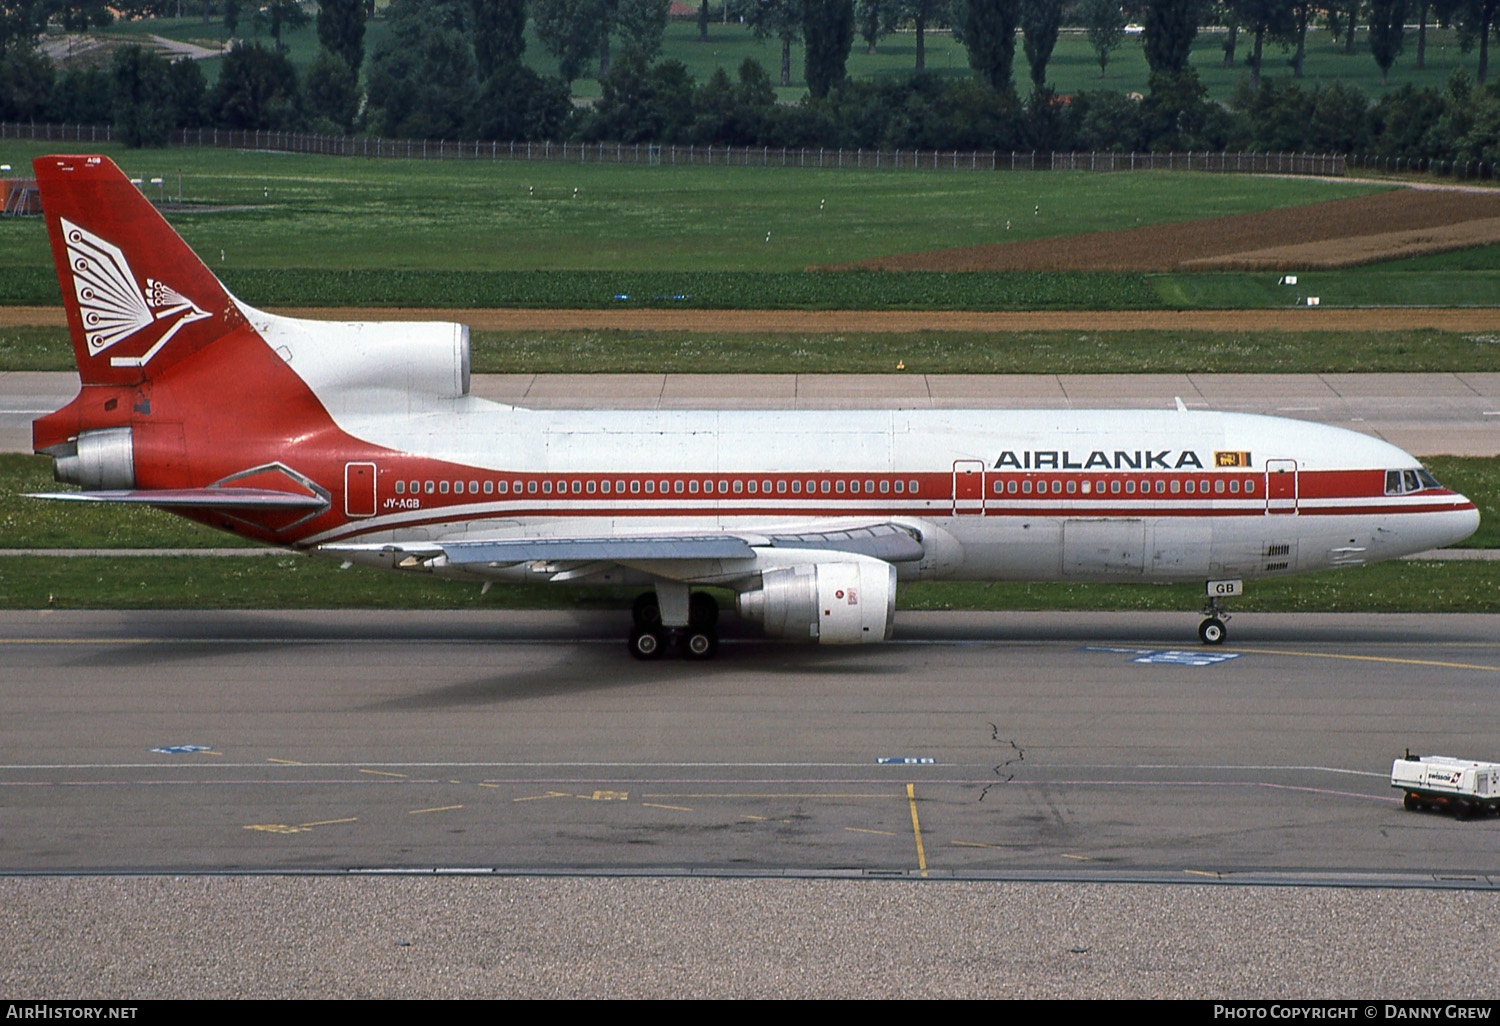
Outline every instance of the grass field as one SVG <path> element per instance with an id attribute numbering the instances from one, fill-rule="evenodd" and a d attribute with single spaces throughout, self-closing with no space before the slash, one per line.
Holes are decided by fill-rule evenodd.
<path id="1" fill-rule="evenodd" d="M 1098 373 L 1325 373 L 1500 371 L 1500 338 L 1433 331 L 1192 333 L 1129 331 L 991 333 L 951 332 L 792 334 L 608 331 L 474 331 L 470 340 L 474 373 L 683 373 L 728 374 L 756 373 L 1067 374 Z M 0 328 L 0 371 L 69 371 L 75 366 L 65 328 L 23 327 Z"/>
<path id="2" fill-rule="evenodd" d="M 1478 62 L 1477 48 L 1462 54 L 1455 33 L 1429 24 L 1426 68 L 1417 70 L 1415 31 L 1406 34 L 1405 48 L 1392 67 L 1388 85 L 1382 86 L 1378 68 L 1369 52 L 1367 30 L 1356 32 L 1355 54 L 1344 54 L 1342 39 L 1334 41 L 1326 31 L 1309 30 L 1304 67 L 1305 84 L 1338 81 L 1354 84 L 1374 97 L 1407 83 L 1441 89 L 1454 68 L 1463 67 L 1474 76 Z M 732 77 L 746 56 L 759 61 L 776 81 L 779 74 L 780 47 L 777 41 L 757 42 L 749 30 L 737 24 L 712 23 L 707 44 L 699 42 L 696 21 L 675 21 L 668 24 L 661 57 L 682 61 L 700 84 L 722 66 Z M 1048 65 L 1048 81 L 1059 94 L 1098 90 L 1147 92 L 1148 72 L 1139 34 L 1130 37 L 1113 53 L 1103 79 L 1091 46 L 1080 31 L 1063 31 Z M 1241 32 L 1235 66 L 1223 68 L 1224 31 L 1204 30 L 1197 36 L 1189 59 L 1212 99 L 1226 102 L 1249 71 L 1244 63 L 1254 41 Z M 909 31 L 883 36 L 872 56 L 857 36 L 847 64 L 849 76 L 862 80 L 904 77 L 915 69 L 916 37 Z M 199 16 L 122 24 L 113 27 L 107 34 L 131 41 L 152 33 L 209 46 L 220 46 L 226 37 L 220 20 L 205 26 Z M 930 31 L 926 37 L 926 70 L 938 78 L 970 76 L 966 50 L 946 31 Z M 284 35 L 291 59 L 304 71 L 314 60 L 318 48 L 315 27 L 310 25 Z M 541 74 L 556 75 L 556 64 L 528 25 L 525 62 Z M 801 44 L 793 46 L 791 86 L 777 89 L 782 102 L 794 102 L 806 94 Z M 1290 76 L 1290 49 L 1270 42 L 1265 47 L 1264 73 L 1267 77 Z M 367 60 L 389 29 L 383 18 L 368 22 L 365 40 Z M 1030 91 L 1029 69 L 1022 49 L 1017 47 L 1014 80 L 1020 92 Z M 573 83 L 575 96 L 586 99 L 600 95 L 598 80 L 587 76 Z M 210 83 L 217 79 L 217 59 L 202 62 Z M 240 35 L 255 38 L 247 16 Z M 270 45 L 269 35 L 261 33 L 260 42 Z"/>
<path id="3" fill-rule="evenodd" d="M 103 146 L 132 177 L 166 179 L 153 195 L 177 195 L 213 211 L 169 213 L 170 221 L 216 270 L 277 269 L 365 270 L 388 269 L 464 272 L 587 270 L 785 272 L 903 252 L 1054 236 L 1262 210 L 1366 194 L 1383 186 L 1245 175 L 921 172 L 746 167 L 662 167 L 589 164 L 376 160 L 184 148 L 149 152 Z M 0 219 L 0 272 L 51 267 L 43 229 L 38 219 Z M 0 161 L 20 167 L 58 145 L 10 140 L 0 144 Z"/>

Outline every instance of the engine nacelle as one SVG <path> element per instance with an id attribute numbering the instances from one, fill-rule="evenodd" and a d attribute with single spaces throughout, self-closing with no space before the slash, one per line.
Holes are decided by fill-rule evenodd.
<path id="1" fill-rule="evenodd" d="M 802 640 L 815 640 L 822 644 L 857 644 L 889 640 L 893 631 L 897 573 L 892 565 L 876 559 L 862 559 L 856 561 L 802 564 L 762 572 L 760 589 L 739 593 L 736 606 L 741 617 L 762 623 L 767 635 Z"/>
<path id="2" fill-rule="evenodd" d="M 128 426 L 82 432 L 73 444 L 73 451 L 54 455 L 54 477 L 59 482 L 78 485 L 87 490 L 132 489 L 135 484 L 133 431 Z"/>

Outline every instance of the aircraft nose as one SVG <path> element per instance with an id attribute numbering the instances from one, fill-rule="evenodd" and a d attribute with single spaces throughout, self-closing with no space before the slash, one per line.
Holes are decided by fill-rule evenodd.
<path id="1" fill-rule="evenodd" d="M 1454 497 L 1461 503 L 1467 504 L 1467 508 L 1455 510 L 1443 516 L 1444 539 L 1440 541 L 1437 547 L 1455 544 L 1468 538 L 1476 532 L 1480 523 L 1479 511 L 1472 501 L 1461 495 Z"/>

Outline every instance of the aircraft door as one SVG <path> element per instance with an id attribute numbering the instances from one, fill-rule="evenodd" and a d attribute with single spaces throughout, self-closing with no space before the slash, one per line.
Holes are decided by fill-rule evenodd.
<path id="1" fill-rule="evenodd" d="M 958 460 L 953 462 L 953 515 L 984 515 L 984 501 L 985 463 L 979 460 Z"/>
<path id="2" fill-rule="evenodd" d="M 376 498 L 376 465 L 371 462 L 351 462 L 346 464 L 345 495 L 345 514 L 352 518 L 372 517 L 377 513 Z"/>
<path id="3" fill-rule="evenodd" d="M 1266 514 L 1296 515 L 1298 509 L 1298 473 L 1296 460 L 1287 459 L 1271 459 L 1266 461 Z"/>

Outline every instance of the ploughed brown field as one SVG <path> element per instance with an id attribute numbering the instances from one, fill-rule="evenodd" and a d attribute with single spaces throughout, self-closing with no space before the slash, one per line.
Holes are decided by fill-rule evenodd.
<path id="1" fill-rule="evenodd" d="M 1406 188 L 1368 196 L 1246 214 L 1068 236 L 901 254 L 830 268 L 905 271 L 1093 271 L 1124 272 L 1191 270 L 1308 270 L 1351 266 L 1500 242 L 1500 192 Z"/>

